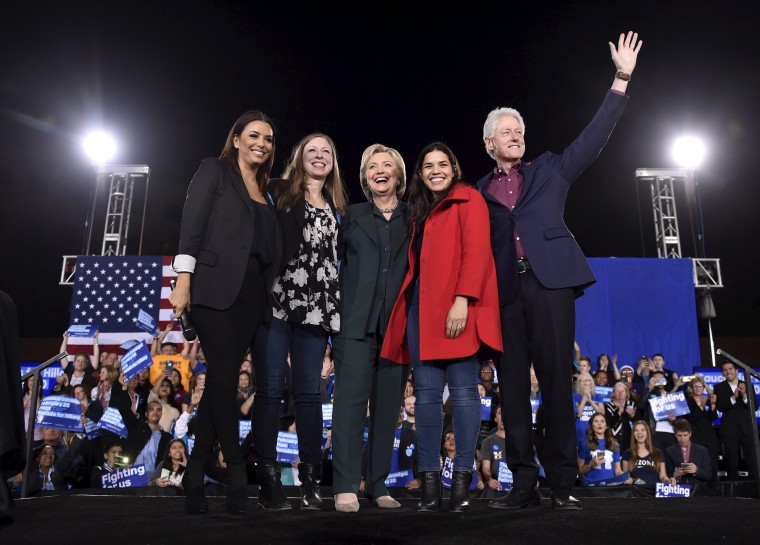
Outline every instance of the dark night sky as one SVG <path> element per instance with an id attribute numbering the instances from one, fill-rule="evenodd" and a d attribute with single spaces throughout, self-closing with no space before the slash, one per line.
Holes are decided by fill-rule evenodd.
<path id="1" fill-rule="evenodd" d="M 113 163 L 150 165 L 151 174 L 143 254 L 174 254 L 177 246 L 182 202 L 189 180 L 203 157 L 218 155 L 231 122 L 246 109 L 259 107 L 278 121 L 276 175 L 281 170 L 294 143 L 308 131 L 325 131 L 336 141 L 340 166 L 355 201 L 363 199 L 358 189 L 358 166 L 362 149 L 377 141 L 397 148 L 411 167 L 420 148 L 434 139 L 445 139 L 458 154 L 466 178 L 474 181 L 493 167 L 480 138 L 487 111 L 497 106 L 515 106 L 526 119 L 527 160 L 547 150 L 559 152 L 591 118 L 615 74 L 606 43 L 629 29 L 637 30 L 645 43 L 629 91 L 631 100 L 605 151 L 572 188 L 564 218 L 589 257 L 656 257 L 648 189 L 635 187 L 634 169 L 641 167 L 671 168 L 670 141 L 683 131 L 699 132 L 708 142 L 709 154 L 699 173 L 707 256 L 721 259 L 725 288 L 715 291 L 717 335 L 757 335 L 760 328 L 757 237 L 760 229 L 756 159 L 760 114 L 756 103 L 760 88 L 757 2 L 630 1 L 468 2 L 450 10 L 437 3 L 357 3 L 338 9 L 333 2 L 311 3 L 307 9 L 296 3 L 197 1 L 5 2 L 0 20 L 0 288 L 10 293 L 20 308 L 22 337 L 56 336 L 67 327 L 70 288 L 58 285 L 62 255 L 80 252 L 90 189 L 90 167 L 79 146 L 79 137 L 94 126 L 114 132 L 121 146 Z M 678 210 L 685 256 L 691 256 L 687 210 Z"/>

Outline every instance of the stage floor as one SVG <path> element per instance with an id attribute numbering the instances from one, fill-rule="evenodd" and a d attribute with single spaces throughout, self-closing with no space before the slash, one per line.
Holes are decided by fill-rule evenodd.
<path id="1" fill-rule="evenodd" d="M 683 499 L 584 497 L 582 512 L 562 512 L 553 510 L 548 499 L 542 499 L 542 506 L 508 513 L 487 508 L 487 500 L 473 500 L 471 512 L 459 514 L 442 511 L 438 513 L 417 513 L 415 499 L 401 499 L 402 509 L 386 510 L 372 507 L 362 498 L 359 513 L 344 514 L 334 511 L 332 500 L 326 500 L 326 509 L 321 512 L 294 510 L 282 512 L 269 512 L 256 508 L 255 498 L 251 498 L 248 515 L 228 515 L 224 508 L 224 497 L 209 497 L 209 513 L 191 517 L 184 512 L 184 497 L 172 497 L 68 494 L 43 496 L 16 500 L 15 523 L 0 527 L 0 540 L 6 545 L 55 543 L 63 545 L 95 541 L 109 545 L 146 544 L 217 545 L 229 543 L 259 545 L 353 544 L 398 545 L 416 544 L 435 545 L 507 543 L 511 545 L 551 543 L 588 545 L 597 543 L 608 545 L 655 543 L 756 543 L 760 532 L 760 499 L 720 497 L 695 497 Z"/>

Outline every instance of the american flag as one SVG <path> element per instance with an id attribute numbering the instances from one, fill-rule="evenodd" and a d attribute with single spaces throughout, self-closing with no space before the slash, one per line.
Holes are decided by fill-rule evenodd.
<path id="1" fill-rule="evenodd" d="M 77 261 L 70 310 L 70 325 L 95 325 L 99 333 L 99 344 L 102 351 L 124 353 L 117 347 L 128 339 L 145 340 L 150 344 L 153 336 L 139 328 L 136 323 L 138 314 L 142 310 L 150 314 L 162 331 L 172 320 L 172 310 L 168 298 L 171 291 L 170 280 L 178 275 L 171 269 L 171 256 L 78 256 Z M 81 345 L 92 346 L 92 338 L 70 337 L 68 343 L 72 348 L 69 352 L 77 351 Z M 166 340 L 172 342 L 182 342 L 181 330 L 176 324 Z"/>

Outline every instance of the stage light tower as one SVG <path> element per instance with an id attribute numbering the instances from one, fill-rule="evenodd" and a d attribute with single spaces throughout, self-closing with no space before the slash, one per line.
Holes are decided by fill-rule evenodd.
<path id="1" fill-rule="evenodd" d="M 92 178 L 90 200 L 87 215 L 85 221 L 85 232 L 82 251 L 81 255 L 89 255 L 92 232 L 92 225 L 94 220 L 97 188 L 97 166 L 106 163 L 112 159 L 116 152 L 116 142 L 113 137 L 102 131 L 94 131 L 86 136 L 82 142 L 83 149 L 90 160 L 92 165 Z"/>
<path id="2" fill-rule="evenodd" d="M 694 208 L 699 218 L 699 225 L 694 242 L 696 258 L 706 258 L 706 252 L 704 234 L 704 229 L 701 205 L 701 200 L 696 172 L 705 157 L 706 149 L 705 145 L 702 140 L 694 136 L 681 136 L 675 140 L 672 149 L 673 159 L 681 166 L 687 169 L 690 180 L 686 179 L 686 190 L 693 190 L 693 203 L 690 203 L 689 209 Z M 693 239 L 695 234 L 694 223 L 692 219 L 691 225 Z"/>
<path id="3" fill-rule="evenodd" d="M 699 188 L 696 171 L 702 163 L 706 153 L 706 147 L 703 141 L 697 137 L 689 135 L 680 137 L 675 140 L 672 149 L 673 159 L 683 167 L 687 169 L 688 177 L 686 181 L 686 191 L 693 191 L 693 200 L 689 204 L 689 210 L 694 208 L 698 218 L 697 240 L 694 241 L 696 257 L 695 264 L 695 271 L 706 270 L 705 266 L 711 261 L 707 259 L 705 241 L 704 226 Z M 709 338 L 711 349 L 712 366 L 716 366 L 715 351 L 711 320 L 717 316 L 711 294 L 712 287 L 697 288 L 697 300 L 699 317 L 707 320 Z M 720 279 L 720 268 L 716 259 L 713 267 L 717 275 Z M 694 221 L 691 222 L 692 235 L 694 238 Z M 695 285 L 699 283 L 695 277 Z"/>

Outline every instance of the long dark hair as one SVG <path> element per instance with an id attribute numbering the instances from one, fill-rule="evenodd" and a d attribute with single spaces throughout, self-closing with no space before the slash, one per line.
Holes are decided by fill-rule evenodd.
<path id="1" fill-rule="evenodd" d="M 246 126 L 253 121 L 261 121 L 269 124 L 272 129 L 273 138 L 272 143 L 272 151 L 268 159 L 257 171 L 256 178 L 259 189 L 263 189 L 269 179 L 275 156 L 276 142 L 276 126 L 271 118 L 259 110 L 249 110 L 241 115 L 235 122 L 230 130 L 222 150 L 218 158 L 225 161 L 236 173 L 240 174 L 240 169 L 238 163 L 238 150 L 234 145 L 234 140 L 237 135 L 238 138 Z"/>
<path id="2" fill-rule="evenodd" d="M 436 141 L 425 146 L 420 153 L 416 162 L 409 188 L 408 206 L 411 212 L 411 223 L 421 225 L 426 220 L 430 213 L 448 194 L 457 182 L 461 181 L 462 175 L 459 163 L 454 153 L 448 145 L 440 141 Z M 440 151 L 446 154 L 452 166 L 453 178 L 448 187 L 438 195 L 434 194 L 424 183 L 421 176 L 422 166 L 426 155 L 434 151 Z"/>
<path id="3" fill-rule="evenodd" d="M 181 475 L 185 472 L 186 467 L 180 464 L 178 470 L 174 473 L 173 466 L 173 461 L 171 457 L 171 447 L 174 443 L 178 443 L 182 444 L 185 451 L 185 457 L 188 458 L 187 447 L 183 439 L 175 438 L 169 442 L 166 451 L 163 461 L 163 469 L 167 469 L 177 475 Z"/>
<path id="4" fill-rule="evenodd" d="M 594 418 L 600 417 L 606 420 L 605 416 L 599 413 L 595 413 L 589 422 L 589 426 L 587 432 L 587 444 L 590 450 L 598 449 L 599 443 L 593 428 L 593 422 Z M 604 433 L 604 437 L 606 449 L 613 452 L 618 449 L 618 444 L 612 431 L 612 430 L 608 424 Z"/>

